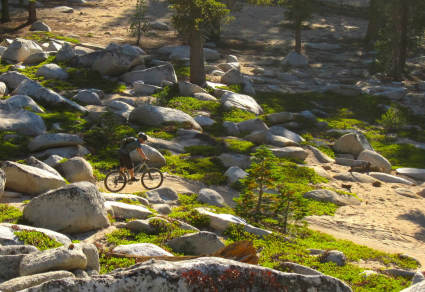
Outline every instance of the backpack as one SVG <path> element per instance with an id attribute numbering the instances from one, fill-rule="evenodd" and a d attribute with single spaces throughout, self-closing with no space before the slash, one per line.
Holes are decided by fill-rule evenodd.
<path id="1" fill-rule="evenodd" d="M 138 147 L 139 143 L 137 138 L 133 137 L 127 137 L 121 140 L 120 151 L 121 153 L 128 154 L 132 151 Z"/>

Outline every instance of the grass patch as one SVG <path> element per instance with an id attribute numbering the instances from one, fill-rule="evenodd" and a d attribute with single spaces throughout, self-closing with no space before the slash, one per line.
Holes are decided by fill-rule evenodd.
<path id="1" fill-rule="evenodd" d="M 14 233 L 18 238 L 20 240 L 24 242 L 24 244 L 28 245 L 32 245 L 36 247 L 41 251 L 49 249 L 56 248 L 61 246 L 63 245 L 59 242 L 53 239 L 41 232 L 28 230 L 18 230 L 20 231 L 15 231 Z"/>
<path id="2" fill-rule="evenodd" d="M 217 113 L 221 107 L 220 103 L 213 101 L 204 101 L 191 97 L 183 97 L 179 96 L 173 98 L 168 101 L 167 105 L 168 107 L 180 110 L 193 116 L 195 111 L 207 111 L 213 114 Z"/>
<path id="3" fill-rule="evenodd" d="M 255 119 L 256 117 L 256 115 L 255 114 L 241 109 L 233 108 L 232 110 L 224 112 L 223 115 L 223 121 L 233 122 L 236 123 L 251 119 Z"/>
<path id="4" fill-rule="evenodd" d="M 224 139 L 226 146 L 230 151 L 243 154 L 248 154 L 250 153 L 252 148 L 256 145 L 255 144 L 249 141 L 236 139 Z"/>
<path id="5" fill-rule="evenodd" d="M 161 171 L 176 175 L 189 179 L 195 180 L 199 180 L 209 185 L 220 185 L 226 183 L 226 177 L 222 174 L 224 174 L 225 168 L 218 159 L 214 157 L 194 158 L 190 157 L 190 154 L 186 154 L 172 155 L 165 155 L 167 165 L 161 168 Z"/>
<path id="6" fill-rule="evenodd" d="M 18 223 L 23 217 L 23 213 L 18 208 L 5 204 L 0 204 L 0 222 L 3 223 Z"/>
<path id="7" fill-rule="evenodd" d="M 99 256 L 100 270 L 100 274 L 105 274 L 111 272 L 116 269 L 121 268 L 126 268 L 136 264 L 134 263 L 136 263 L 134 258 L 126 258 L 110 257 L 103 253 L 102 252 Z"/>
<path id="8" fill-rule="evenodd" d="M 61 40 L 75 44 L 80 44 L 81 42 L 77 39 L 76 39 L 55 34 L 51 32 L 38 31 L 36 32 L 32 32 L 24 37 L 27 39 L 32 40 L 39 42 L 47 42 L 51 40 L 49 39 L 54 39 Z"/>
<path id="9" fill-rule="evenodd" d="M 27 147 L 30 139 L 29 137 L 17 134 L 14 132 L 4 131 L 0 133 L 0 160 L 10 160 L 22 158 L 27 157 L 29 153 L 29 149 Z"/>
<path id="10" fill-rule="evenodd" d="M 118 82 L 104 79 L 100 73 L 86 68 L 80 68 L 68 67 L 62 63 L 56 63 L 66 70 L 69 75 L 68 80 L 47 79 L 42 76 L 37 76 L 36 73 L 38 69 L 44 65 L 55 61 L 55 56 L 50 56 L 43 62 L 34 66 L 28 66 L 23 69 L 20 69 L 19 72 L 31 79 L 39 82 L 43 86 L 58 92 L 65 91 L 88 88 L 96 88 L 102 90 L 107 93 L 118 93 L 122 92 L 126 89 L 125 85 Z"/>
<path id="11" fill-rule="evenodd" d="M 87 125 L 87 121 L 83 118 L 82 119 L 83 114 L 79 112 L 63 111 L 55 111 L 57 112 L 45 113 L 37 113 L 45 122 L 47 127 L 52 128 L 53 123 L 59 123 L 61 128 L 64 129 L 60 132 L 65 132 L 74 134 L 79 133 L 85 130 Z"/>
<path id="12" fill-rule="evenodd" d="M 243 88 L 242 89 L 242 85 L 238 84 L 234 84 L 230 85 L 217 87 L 219 89 L 227 90 L 237 93 L 241 93 Z"/>
<path id="13" fill-rule="evenodd" d="M 189 153 L 193 156 L 216 156 L 221 154 L 223 149 L 219 146 L 205 145 L 194 145 L 196 146 L 191 146 L 185 147 L 185 152 Z"/>

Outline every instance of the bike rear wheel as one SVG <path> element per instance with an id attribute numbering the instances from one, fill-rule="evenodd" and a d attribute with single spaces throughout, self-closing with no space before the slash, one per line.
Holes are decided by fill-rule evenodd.
<path id="1" fill-rule="evenodd" d="M 151 168 L 142 173 L 141 182 L 143 186 L 147 189 L 153 189 L 157 188 L 161 186 L 163 182 L 163 176 L 162 172 L 158 169 L 154 168 Z"/>
<path id="2" fill-rule="evenodd" d="M 123 173 L 117 170 L 108 173 L 105 178 L 104 183 L 105 186 L 108 191 L 113 192 L 118 192 L 120 191 L 126 186 L 127 180 L 126 174 Z"/>

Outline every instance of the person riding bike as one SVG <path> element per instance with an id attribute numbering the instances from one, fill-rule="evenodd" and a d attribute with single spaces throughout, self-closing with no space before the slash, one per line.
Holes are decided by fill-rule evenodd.
<path id="1" fill-rule="evenodd" d="M 138 180 L 135 178 L 133 161 L 130 156 L 131 152 L 136 149 L 143 160 L 149 160 L 145 154 L 142 149 L 141 144 L 145 143 L 148 139 L 147 135 L 143 132 L 139 132 L 137 135 L 137 138 L 133 137 L 128 137 L 124 139 L 121 143 L 119 152 L 120 170 L 123 173 L 127 168 L 131 178 L 130 183 Z"/>

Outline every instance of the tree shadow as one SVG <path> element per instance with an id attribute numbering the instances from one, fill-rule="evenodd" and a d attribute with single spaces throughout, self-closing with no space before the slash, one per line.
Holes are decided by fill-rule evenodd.
<path id="1" fill-rule="evenodd" d="M 415 233 L 414 237 L 419 240 L 424 241 L 425 241 L 425 214 L 421 211 L 417 209 L 416 209 L 406 213 L 398 216 L 398 219 L 402 219 L 407 220 L 421 227 L 420 231 Z"/>

